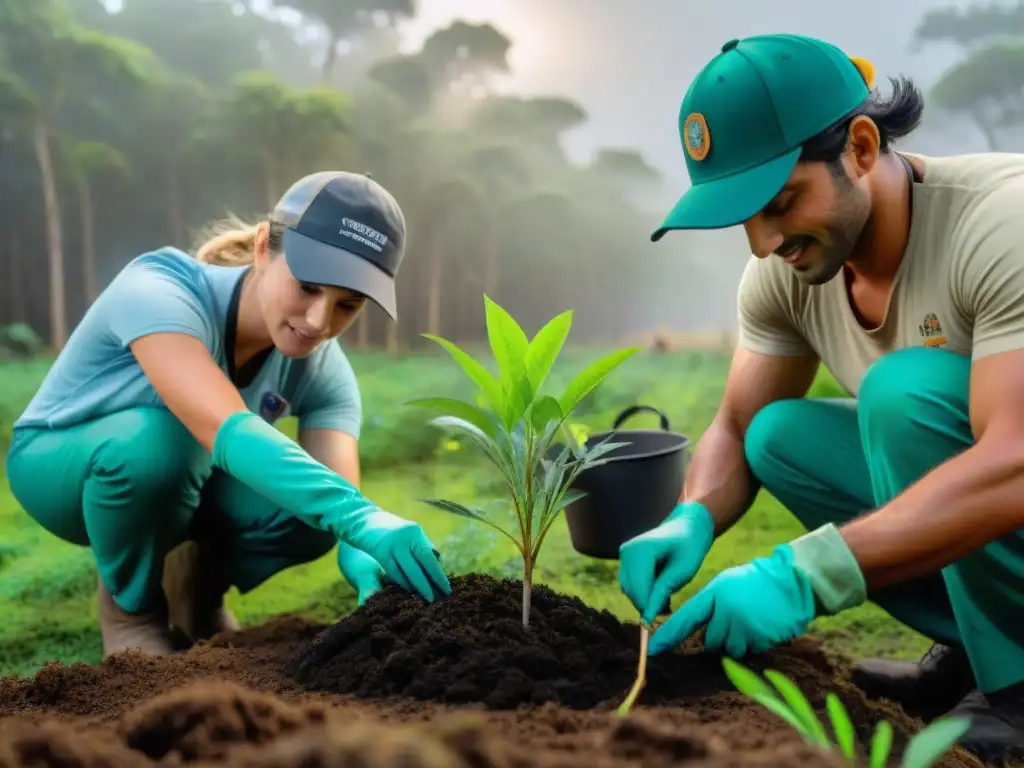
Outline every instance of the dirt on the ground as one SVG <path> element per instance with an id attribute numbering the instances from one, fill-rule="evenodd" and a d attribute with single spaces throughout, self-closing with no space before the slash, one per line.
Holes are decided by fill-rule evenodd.
<path id="1" fill-rule="evenodd" d="M 328 627 L 294 616 L 217 638 L 170 658 L 150 658 L 134 652 L 119 654 L 97 665 L 47 665 L 31 678 L 0 678 L 0 768 L 119 768 L 123 766 L 238 766 L 244 768 L 380 767 L 385 768 L 613 768 L 643 766 L 842 766 L 844 762 L 805 745 L 789 725 L 736 692 L 723 674 L 719 658 L 696 649 L 650 659 L 647 685 L 633 714 L 623 718 L 614 711 L 631 687 L 637 666 L 639 628 L 543 587 L 534 587 L 530 630 L 523 630 L 520 618 L 521 584 L 480 576 L 453 579 L 454 595 L 430 605 L 393 587 L 377 595 L 361 609 Z M 817 646 L 804 641 L 747 662 L 753 669 L 774 668 L 789 676 L 822 713 L 826 693 L 834 690 L 846 705 L 865 745 L 880 718 L 891 720 L 895 731 L 894 757 L 920 725 L 843 683 Z M 981 766 L 959 749 L 938 764 L 947 768 Z"/>

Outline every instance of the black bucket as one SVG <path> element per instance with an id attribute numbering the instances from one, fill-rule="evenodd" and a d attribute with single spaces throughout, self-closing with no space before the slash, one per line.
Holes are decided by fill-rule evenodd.
<path id="1" fill-rule="evenodd" d="M 626 443 L 601 457 L 605 463 L 582 471 L 570 487 L 588 494 L 566 507 L 565 513 L 573 547 L 579 554 L 602 559 L 618 559 L 620 544 L 661 524 L 678 503 L 688 462 L 689 438 L 670 430 L 668 418 L 658 409 L 643 404 L 626 408 L 615 420 L 612 431 L 592 434 L 585 443 L 589 446 L 609 438 L 609 442 Z M 653 412 L 660 417 L 661 430 L 623 430 L 619 428 L 625 421 L 640 412 Z"/>

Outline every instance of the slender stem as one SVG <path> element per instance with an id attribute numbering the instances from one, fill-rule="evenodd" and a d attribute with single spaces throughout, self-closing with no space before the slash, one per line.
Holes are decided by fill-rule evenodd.
<path id="1" fill-rule="evenodd" d="M 641 626 L 640 643 L 640 649 L 637 678 L 629 694 L 618 710 L 618 715 L 621 716 L 627 715 L 634 705 L 646 682 L 646 670 L 648 651 L 649 629 L 645 626 Z"/>
<path id="2" fill-rule="evenodd" d="M 523 590 L 522 601 L 522 622 L 524 628 L 528 628 L 531 608 L 532 582 L 532 574 L 533 566 L 532 553 L 524 554 Z"/>
<path id="3" fill-rule="evenodd" d="M 528 541 L 532 540 L 533 532 L 534 500 L 534 461 L 533 448 L 534 438 L 529 422 L 525 428 L 525 456 L 526 460 L 525 475 L 526 496 L 524 520 L 525 520 L 524 529 L 525 533 L 524 540 Z"/>

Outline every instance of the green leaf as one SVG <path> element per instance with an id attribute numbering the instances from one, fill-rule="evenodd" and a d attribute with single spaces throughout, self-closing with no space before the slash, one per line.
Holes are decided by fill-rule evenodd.
<path id="1" fill-rule="evenodd" d="M 908 745 L 904 753 L 900 768 L 929 768 L 961 738 L 970 726 L 970 719 L 963 717 L 949 717 L 934 721 L 926 728 L 915 735 Z"/>
<path id="2" fill-rule="evenodd" d="M 582 399 L 594 389 L 613 370 L 644 348 L 637 346 L 616 351 L 609 354 L 592 363 L 576 376 L 574 380 L 569 384 L 559 399 L 563 413 L 570 414 Z"/>
<path id="3" fill-rule="evenodd" d="M 418 501 L 450 513 L 460 516 L 484 522 L 488 521 L 486 517 L 480 510 L 475 510 L 453 501 L 443 499 L 429 498 L 419 498 Z"/>
<path id="4" fill-rule="evenodd" d="M 541 519 L 538 523 L 538 529 L 543 530 L 546 520 L 554 516 L 560 509 L 556 508 L 559 495 L 571 484 L 571 477 L 567 480 L 566 475 L 572 464 L 569 459 L 571 455 L 571 445 L 563 444 L 557 457 L 552 460 L 543 455 L 539 456 L 540 474 L 543 482 L 536 498 L 538 505 L 541 510 Z"/>
<path id="5" fill-rule="evenodd" d="M 836 738 L 836 742 L 844 756 L 851 760 L 855 759 L 855 730 L 844 706 L 838 696 L 834 693 L 828 693 L 826 700 L 826 707 L 831 720 Z"/>
<path id="6" fill-rule="evenodd" d="M 768 695 L 757 693 L 750 696 L 750 698 L 781 718 L 805 737 L 805 739 L 810 740 L 811 736 L 802 722 L 783 702 L 770 694 Z"/>
<path id="7" fill-rule="evenodd" d="M 812 738 L 813 742 L 824 747 L 830 747 L 831 743 L 821 722 L 806 698 L 793 682 L 776 670 L 765 670 L 765 676 L 782 695 L 791 710 L 805 725 Z"/>
<path id="8" fill-rule="evenodd" d="M 564 416 L 558 400 L 548 395 L 542 395 L 533 402 L 530 408 L 530 418 L 533 428 L 539 433 L 544 433 L 552 422 L 561 422 Z"/>
<path id="9" fill-rule="evenodd" d="M 893 730 L 891 725 L 888 721 L 884 720 L 877 725 L 872 741 L 870 751 L 870 768 L 886 768 L 890 751 L 893 743 Z"/>
<path id="10" fill-rule="evenodd" d="M 768 684 L 759 676 L 751 670 L 730 658 L 724 656 L 722 663 L 726 675 L 738 691 L 750 697 L 757 695 L 764 697 L 775 699 L 781 702 Z"/>
<path id="11" fill-rule="evenodd" d="M 497 437 L 498 432 L 497 425 L 487 413 L 473 404 L 452 398 L 434 397 L 425 397 L 408 400 L 406 404 L 438 411 L 447 415 L 459 418 L 472 424 L 493 439 Z"/>
<path id="12" fill-rule="evenodd" d="M 490 345 L 498 366 L 500 382 L 505 395 L 506 411 L 503 415 L 506 426 L 509 427 L 520 419 L 532 401 L 534 393 L 526 373 L 526 360 L 529 342 L 522 329 L 507 311 L 485 295 L 486 324 Z"/>
<path id="13" fill-rule="evenodd" d="M 759 676 L 751 670 L 728 657 L 723 657 L 722 662 L 726 676 L 739 691 L 778 716 L 807 738 L 811 738 L 807 728 L 800 720 Z"/>
<path id="14" fill-rule="evenodd" d="M 561 497 L 555 507 L 555 511 L 561 511 L 574 502 L 588 495 L 585 491 L 567 490 Z"/>
<path id="15" fill-rule="evenodd" d="M 458 516 L 465 517 L 486 524 L 505 536 L 522 552 L 522 548 L 519 541 L 500 526 L 489 519 L 479 510 L 475 510 L 453 501 L 433 498 L 419 498 L 418 501 Z"/>
<path id="16" fill-rule="evenodd" d="M 525 364 L 529 341 L 523 330 L 509 313 L 495 302 L 485 295 L 486 325 L 491 348 L 502 375 L 512 378 L 520 372 L 525 372 Z"/>
<path id="17" fill-rule="evenodd" d="M 466 374 L 480 389 L 487 399 L 491 406 L 500 416 L 504 417 L 507 409 L 506 400 L 499 381 L 477 361 L 453 343 L 443 338 L 430 334 L 422 334 L 427 338 L 434 341 L 444 348 L 460 366 Z"/>
<path id="18" fill-rule="evenodd" d="M 611 435 L 597 443 L 580 448 L 578 452 L 584 464 L 584 468 L 588 468 L 606 463 L 609 459 L 603 457 L 619 448 L 632 445 L 632 442 L 611 442 Z"/>
<path id="19" fill-rule="evenodd" d="M 511 469 L 511 465 L 514 460 L 499 441 L 490 437 L 473 423 L 454 416 L 442 416 L 433 419 L 431 423 L 441 428 L 450 428 L 460 431 L 471 439 L 478 447 L 482 449 L 495 465 L 507 476 Z M 501 440 L 504 436 L 499 433 L 497 437 Z"/>
<path id="20" fill-rule="evenodd" d="M 530 343 L 526 356 L 526 367 L 529 380 L 534 392 L 539 392 L 564 344 L 572 325 L 573 311 L 568 310 L 555 317 L 541 328 Z"/>

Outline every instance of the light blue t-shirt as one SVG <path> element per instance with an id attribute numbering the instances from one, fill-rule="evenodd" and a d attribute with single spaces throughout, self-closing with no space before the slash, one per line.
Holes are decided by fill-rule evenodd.
<path id="1" fill-rule="evenodd" d="M 138 364 L 128 345 L 142 336 L 159 332 L 183 332 L 201 340 L 224 372 L 228 371 L 224 342 L 228 310 L 234 288 L 247 268 L 203 264 L 175 248 L 164 248 L 137 257 L 120 272 L 87 311 L 14 428 L 65 428 L 111 413 L 137 407 L 165 407 Z M 251 383 L 240 391 L 249 409 L 271 423 L 285 416 L 298 416 L 300 428 L 328 428 L 344 431 L 358 438 L 362 419 L 361 399 L 353 368 L 336 341 L 327 341 L 305 359 L 289 359 L 274 348 Z"/>

